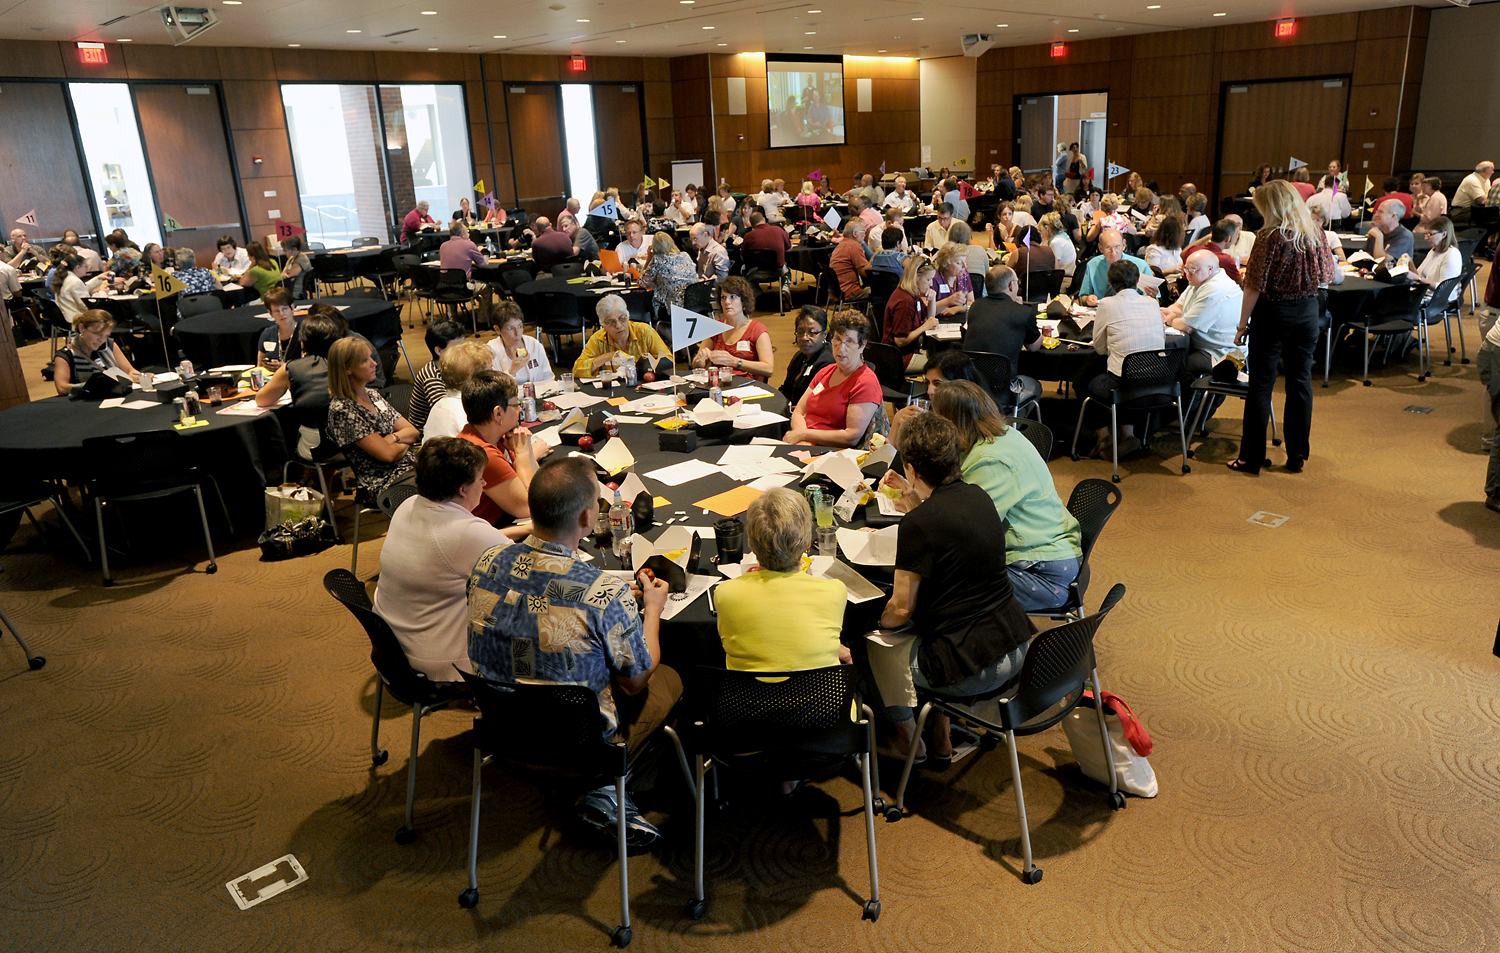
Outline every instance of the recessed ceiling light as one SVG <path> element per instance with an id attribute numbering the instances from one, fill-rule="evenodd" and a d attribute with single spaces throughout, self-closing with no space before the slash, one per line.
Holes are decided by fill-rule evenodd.
<path id="1" fill-rule="evenodd" d="M 1162 5 L 1156 4 L 1158 5 L 1148 5 L 1145 9 L 1151 10 L 1160 9 Z"/>
<path id="2" fill-rule="evenodd" d="M 438 48 L 428 48 L 428 51 L 437 51 L 440 49 Z"/>
<path id="3" fill-rule="evenodd" d="M 587 23 L 592 22 L 588 19 L 578 19 L 574 22 L 583 23 Z"/>
<path id="4" fill-rule="evenodd" d="M 628 41 L 622 39 L 614 41 L 618 44 L 624 44 Z"/>
<path id="5" fill-rule="evenodd" d="M 351 34 L 357 34 L 362 33 L 362 30 L 354 29 L 346 30 L 346 33 Z"/>
<path id="6" fill-rule="evenodd" d="M 1067 32 L 1070 33 L 1077 33 L 1080 31 L 1077 29 L 1068 29 Z"/>
<path id="7" fill-rule="evenodd" d="M 805 35 L 809 36 L 816 35 L 816 31 L 809 31 L 804 34 Z"/>
<path id="8" fill-rule="evenodd" d="M 911 18 L 914 21 L 922 21 L 926 18 L 922 17 L 915 17 Z"/>
<path id="9" fill-rule="evenodd" d="M 805 45 L 804 50 L 811 50 L 814 48 L 811 46 L 806 46 Z"/>
<path id="10" fill-rule="evenodd" d="M 302 45 L 299 43 L 291 43 L 287 46 L 294 48 L 299 47 Z"/>
<path id="11" fill-rule="evenodd" d="M 721 46 L 726 46 L 729 44 L 725 43 L 719 43 L 716 45 Z"/>
<path id="12" fill-rule="evenodd" d="M 679 3 L 686 5 L 694 4 L 695 0 L 679 0 Z"/>
<path id="13" fill-rule="evenodd" d="M 498 39 L 502 39 L 507 38 L 507 35 L 495 35 L 491 38 Z"/>
<path id="14" fill-rule="evenodd" d="M 420 11 L 421 15 L 437 15 L 437 11 Z M 226 3 L 229 0 L 225 0 Z"/>
<path id="15" fill-rule="evenodd" d="M 817 14 L 823 11 L 820 9 L 810 9 L 805 12 L 812 14 Z"/>
<path id="16" fill-rule="evenodd" d="M 123 43 L 133 42 L 133 38 L 121 38 L 117 41 Z"/>
<path id="17" fill-rule="evenodd" d="M 708 30 L 710 31 L 715 29 L 715 27 L 713 26 L 703 26 L 702 29 L 704 30 Z"/>
<path id="18" fill-rule="evenodd" d="M 882 50 L 877 50 L 877 53 L 885 53 L 888 51 L 884 49 L 880 49 Z"/>
<path id="19" fill-rule="evenodd" d="M 1010 25 L 1003 23 L 996 24 L 997 29 L 998 28 L 1006 28 Z"/>
<path id="20" fill-rule="evenodd" d="M 242 5 L 242 0 L 223 0 L 224 5 Z"/>

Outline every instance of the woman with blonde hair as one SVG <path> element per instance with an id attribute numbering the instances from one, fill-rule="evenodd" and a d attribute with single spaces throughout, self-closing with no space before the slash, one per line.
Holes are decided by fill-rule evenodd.
<path id="1" fill-rule="evenodd" d="M 1319 330 L 1319 287 L 1335 281 L 1336 264 L 1321 229 L 1313 222 L 1307 206 L 1292 183 L 1276 180 L 1258 188 L 1252 200 L 1266 222 L 1257 234 L 1245 271 L 1241 316 L 1234 343 L 1242 347 L 1253 334 L 1253 346 L 1249 348 L 1249 392 L 1245 402 L 1242 442 L 1238 457 L 1226 465 L 1239 473 L 1258 474 L 1266 459 L 1266 430 L 1279 363 L 1284 361 L 1287 381 L 1282 423 L 1289 473 L 1301 472 L 1309 455 L 1313 393 L 1310 370 Z"/>
<path id="2" fill-rule="evenodd" d="M 435 403 L 422 428 L 423 438 L 456 437 L 468 422 L 461 400 L 460 392 L 463 384 L 481 370 L 491 369 L 494 356 L 488 345 L 476 340 L 466 340 L 444 349 L 439 359 L 440 377 L 445 389 L 445 396 Z"/>
<path id="3" fill-rule="evenodd" d="M 333 443 L 344 453 L 354 471 L 361 489 L 372 500 L 411 469 L 410 449 L 421 440 L 421 431 L 402 417 L 372 385 L 379 370 L 379 362 L 369 342 L 358 337 L 345 337 L 335 342 L 329 350 L 328 360 L 329 402 L 326 430 Z"/>
<path id="4" fill-rule="evenodd" d="M 72 315 L 71 320 L 73 332 L 67 345 L 59 349 L 54 359 L 53 383 L 59 395 L 68 395 L 73 387 L 82 383 L 95 373 L 117 370 L 126 374 L 133 380 L 139 379 L 139 374 L 130 363 L 117 343 L 110 338 L 116 322 L 110 313 L 101 309 L 87 309 Z"/>
<path id="5" fill-rule="evenodd" d="M 937 297 L 936 308 L 939 315 L 964 315 L 975 301 L 975 296 L 969 271 L 967 246 L 950 241 L 934 254 L 932 262 L 937 272 L 934 282 L 934 293 Z"/>
<path id="6" fill-rule="evenodd" d="M 936 297 L 932 290 L 932 282 L 936 269 L 932 262 L 923 258 L 914 257 L 907 260 L 898 286 L 888 298 L 882 320 L 882 343 L 899 348 L 906 370 L 922 370 L 925 366 L 925 357 L 918 352 L 923 335 L 937 326 L 938 322 L 935 311 Z"/>
<path id="7" fill-rule="evenodd" d="M 1100 197 L 1100 210 L 1103 214 L 1101 218 L 1096 219 L 1088 228 L 1086 237 L 1089 242 L 1096 242 L 1104 230 L 1114 229 L 1122 234 L 1139 234 L 1127 216 L 1118 211 L 1122 201 L 1121 197 L 1114 193 L 1106 193 Z"/>
<path id="8" fill-rule="evenodd" d="M 1054 211 L 1043 216 L 1039 224 L 1043 234 L 1054 254 L 1057 268 L 1062 270 L 1070 278 L 1075 269 L 1077 260 L 1077 250 L 1066 230 L 1059 212 Z"/>
<path id="9" fill-rule="evenodd" d="M 804 180 L 799 193 L 794 200 L 797 205 L 809 208 L 813 213 L 817 213 L 822 207 L 822 202 L 817 193 L 814 184 L 811 180 Z"/>

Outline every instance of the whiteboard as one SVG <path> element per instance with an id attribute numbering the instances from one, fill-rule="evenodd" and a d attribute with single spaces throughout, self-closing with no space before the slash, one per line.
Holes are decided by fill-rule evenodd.
<path id="1" fill-rule="evenodd" d="M 715 192 L 710 183 L 704 182 L 704 169 L 702 160 L 672 161 L 672 188 L 679 191 L 683 190 L 687 184 L 695 184 L 700 190 L 700 194 L 705 191 L 709 193 Z"/>

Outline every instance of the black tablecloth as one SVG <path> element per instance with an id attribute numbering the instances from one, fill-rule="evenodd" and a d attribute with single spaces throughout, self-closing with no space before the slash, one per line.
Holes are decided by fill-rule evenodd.
<path id="1" fill-rule="evenodd" d="M 622 284 L 611 283 L 606 279 L 597 279 L 590 282 L 574 282 L 561 278 L 548 278 L 530 281 L 516 288 L 514 294 L 519 298 L 546 292 L 564 292 L 572 294 L 577 298 L 579 313 L 587 325 L 597 325 L 596 309 L 598 301 L 609 294 L 618 294 L 624 299 L 632 315 L 650 315 L 652 310 L 653 291 L 632 283 L 628 289 Z"/>
<path id="2" fill-rule="evenodd" d="M 175 421 L 175 411 L 171 402 L 149 409 L 100 408 L 98 401 L 75 400 L 59 396 L 19 405 L 0 412 L 0 457 L 11 470 L 41 477 L 79 481 L 98 476 L 82 451 L 85 438 L 129 434 L 169 429 Z M 248 529 L 260 526 L 266 471 L 279 469 L 288 456 L 276 410 L 252 417 L 221 414 L 221 408 L 206 407 L 200 417 L 208 425 L 179 431 L 189 443 L 194 461 L 214 477 L 239 525 Z M 152 395 L 137 391 L 129 399 L 152 399 Z"/>
<path id="3" fill-rule="evenodd" d="M 178 321 L 174 331 L 184 352 L 198 370 L 225 365 L 257 363 L 256 350 L 260 334 L 272 324 L 263 305 L 259 303 L 238 308 L 205 313 Z M 311 303 L 321 303 L 343 308 L 342 313 L 352 330 L 372 341 L 387 339 L 400 334 L 401 324 L 399 313 L 391 302 L 371 298 L 333 296 L 295 305 L 299 310 Z"/>
<path id="4" fill-rule="evenodd" d="M 818 275 L 823 267 L 827 266 L 830 262 L 833 248 L 833 244 L 822 244 L 816 245 L 798 244 L 786 251 L 786 263 L 792 270 L 814 275 Z"/>
<path id="5" fill-rule="evenodd" d="M 1392 287 L 1389 283 L 1369 278 L 1352 276 L 1346 278 L 1339 284 L 1329 286 L 1328 308 L 1334 323 L 1359 320 L 1365 311 L 1372 306 L 1377 292 L 1383 288 Z"/>

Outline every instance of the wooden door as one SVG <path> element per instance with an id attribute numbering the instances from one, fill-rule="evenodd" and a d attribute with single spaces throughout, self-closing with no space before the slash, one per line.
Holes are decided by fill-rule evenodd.
<path id="1" fill-rule="evenodd" d="M 217 238 L 228 233 L 243 241 L 244 229 L 236 188 L 236 174 L 225 133 L 216 85 L 135 85 L 134 90 L 143 140 L 151 169 L 159 210 L 183 226 L 169 233 L 166 243 L 172 247 L 193 247 L 201 264 L 209 263 L 216 251 Z"/>
<path id="2" fill-rule="evenodd" d="M 1054 153 L 1056 129 L 1057 96 L 1027 96 L 1019 100 L 1017 166 L 1028 172 L 1048 170 Z"/>
<path id="3" fill-rule="evenodd" d="M 555 216 L 566 200 L 563 167 L 562 140 L 559 125 L 559 92 L 557 86 L 506 84 L 506 92 L 518 204 L 533 215 Z"/>
<path id="4" fill-rule="evenodd" d="M 1217 195 L 1222 197 L 1243 194 L 1259 165 L 1271 164 L 1278 174 L 1285 172 L 1292 156 L 1306 163 L 1313 183 L 1324 174 L 1329 160 L 1342 157 L 1348 98 L 1348 79 L 1331 79 L 1228 85 L 1225 94 Z"/>
<path id="5" fill-rule="evenodd" d="M 25 228 L 30 239 L 60 240 L 65 229 L 73 228 L 86 238 L 95 231 L 93 212 L 88 198 L 90 190 L 83 176 L 62 84 L 9 82 L 0 87 L 0 130 L 4 130 L 4 148 L 0 152 L 0 232 L 5 235 L 14 227 L 13 222 L 35 208 L 39 226 Z M 101 242 L 94 241 L 95 250 L 103 250 Z"/>
<path id="6" fill-rule="evenodd" d="M 596 85 L 592 89 L 599 169 L 603 187 L 618 187 L 623 191 L 633 189 L 642 179 L 647 167 L 647 161 L 643 153 L 640 84 Z M 707 194 L 712 194 L 713 188 L 707 188 Z"/>

